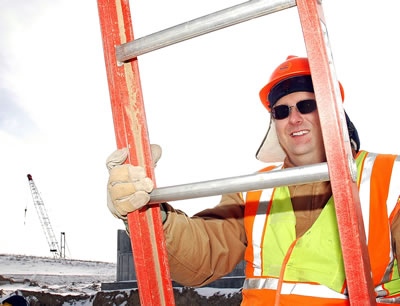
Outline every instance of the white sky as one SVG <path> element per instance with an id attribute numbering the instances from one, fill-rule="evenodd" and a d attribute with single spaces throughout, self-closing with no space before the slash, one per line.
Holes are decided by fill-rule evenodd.
<path id="1" fill-rule="evenodd" d="M 49 255 L 47 244 L 33 205 L 26 175 L 31 173 L 44 201 L 57 237 L 64 231 L 72 258 L 108 261 L 117 261 L 116 229 L 123 228 L 122 223 L 110 214 L 106 206 L 106 184 L 108 177 L 104 161 L 116 147 L 115 142 L 96 1 L 62 0 L 38 0 L 22 1 L 0 0 L 0 161 L 2 165 L 0 177 L 0 212 L 2 227 L 0 238 L 0 252 L 33 255 Z M 267 81 L 272 70 L 289 55 L 306 55 L 296 8 L 292 8 L 139 57 L 139 64 L 151 142 L 160 144 L 163 148 L 163 156 L 156 169 L 157 185 L 164 186 L 252 173 L 263 166 L 253 157 L 267 129 L 268 115 L 258 99 L 258 91 Z M 397 136 L 399 103 L 397 96 L 400 46 L 398 37 L 400 2 L 395 0 L 365 1 L 325 0 L 323 4 L 338 77 L 345 89 L 345 108 L 359 131 L 362 149 L 384 153 L 400 153 L 400 143 Z M 154 1 L 139 0 L 130 2 L 136 38 L 242 2 L 230 0 L 189 1 L 185 0 Z M 178 202 L 176 206 L 190 213 L 218 204 L 218 197 Z M 23 211 L 28 207 L 26 219 Z"/>

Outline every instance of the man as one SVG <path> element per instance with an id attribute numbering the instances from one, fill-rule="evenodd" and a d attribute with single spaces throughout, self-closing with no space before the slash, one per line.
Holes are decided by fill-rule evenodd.
<path id="1" fill-rule="evenodd" d="M 168 255 L 172 278 L 182 284 L 189 286 L 202 286 L 230 272 L 243 257 L 247 261 L 245 282 L 243 288 L 243 305 L 348 305 L 346 281 L 333 199 L 329 181 L 317 183 L 275 188 L 260 191 L 223 195 L 220 203 L 214 208 L 203 211 L 191 218 L 165 203 L 161 205 Z M 307 58 L 288 57 L 286 61 L 276 68 L 267 84 L 260 92 L 261 101 L 271 114 L 270 127 L 256 157 L 265 162 L 280 162 L 280 166 L 271 166 L 262 171 L 320 163 L 326 160 L 317 107 Z M 400 181 L 400 159 L 393 155 L 379 155 L 359 150 L 360 143 L 356 129 L 346 115 L 352 147 L 358 170 L 358 182 L 371 262 L 374 284 L 378 302 L 393 303 L 400 302 L 400 280 L 396 257 L 400 244 L 398 209 Z M 110 197 L 109 206 L 114 215 L 126 220 L 126 214 L 145 205 L 149 199 L 148 192 L 152 191 L 152 183 L 145 176 L 143 169 L 129 165 L 121 165 L 127 157 L 127 150 L 119 150 L 109 157 L 107 163 L 110 173 L 108 188 Z M 340 84 L 342 99 L 344 94 Z"/>
<path id="2" fill-rule="evenodd" d="M 28 304 L 28 303 L 24 297 L 22 296 L 17 295 L 13 295 L 2 301 L 4 302 L 0 303 L 0 306 L 27 306 Z"/>

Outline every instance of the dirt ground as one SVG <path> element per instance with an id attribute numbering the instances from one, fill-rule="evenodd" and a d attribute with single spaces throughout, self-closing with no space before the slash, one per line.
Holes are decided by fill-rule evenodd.
<path id="1" fill-rule="evenodd" d="M 101 291 L 93 295 L 60 295 L 34 291 L 20 290 L 16 293 L 25 297 L 31 306 L 84 305 L 105 306 L 110 305 L 140 305 L 139 295 L 137 289 L 133 290 L 109 291 Z M 205 305 L 209 306 L 232 305 L 240 305 L 242 298 L 240 292 L 230 295 L 224 295 L 216 294 L 209 297 L 201 296 L 193 288 L 184 288 L 180 290 L 174 289 L 175 304 L 185 306 L 201 306 Z M 0 297 L 2 294 L 0 291 Z"/>

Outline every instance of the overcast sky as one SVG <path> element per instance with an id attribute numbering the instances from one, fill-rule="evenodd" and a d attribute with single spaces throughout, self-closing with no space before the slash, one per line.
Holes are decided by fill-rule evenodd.
<path id="1" fill-rule="evenodd" d="M 68 248 L 73 258 L 108 261 L 117 261 L 117 229 L 123 228 L 122 223 L 110 214 L 106 206 L 106 185 L 108 174 L 104 164 L 107 156 L 116 148 L 96 2 L 72 0 L 38 0 L 22 1 L 0 0 L 0 161 L 2 165 L 0 176 L 0 213 L 2 224 L 0 239 L 0 253 L 10 253 L 49 256 L 49 250 L 34 207 L 26 175 L 31 174 L 42 196 L 57 238 L 65 231 Z M 272 70 L 289 55 L 306 55 L 296 7 L 144 55 L 138 59 L 151 142 L 160 144 L 163 148 L 163 156 L 156 169 L 157 186 L 164 186 L 252 173 L 264 166 L 253 157 L 268 127 L 268 114 L 258 99 L 258 92 L 266 83 Z M 324 0 L 324 7 L 337 75 L 345 90 L 345 108 L 358 129 L 362 149 L 385 153 L 400 153 L 400 143 L 397 135 L 400 100 L 398 96 L 400 63 L 399 59 L 400 49 L 398 36 L 400 3 L 396 0 L 366 1 Z M 230 0 L 189 1 L 185 0 L 154 1 L 139 0 L 130 2 L 136 38 L 242 2 Z M 218 203 L 218 197 L 175 203 L 189 214 Z"/>

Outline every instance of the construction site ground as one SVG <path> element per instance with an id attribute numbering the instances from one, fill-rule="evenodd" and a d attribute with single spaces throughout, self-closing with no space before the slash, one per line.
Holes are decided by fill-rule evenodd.
<path id="1" fill-rule="evenodd" d="M 138 289 L 110 290 L 101 290 L 101 283 L 106 282 L 113 282 L 116 278 L 116 264 L 112 263 L 66 259 L 60 259 L 20 255 L 0 254 L 0 302 L 10 295 L 18 294 L 24 296 L 28 301 L 30 305 L 78 305 L 82 306 L 91 305 L 140 305 Z M 174 288 L 175 305 L 240 305 L 241 299 L 240 289 L 196 288 L 187 288 Z"/>

